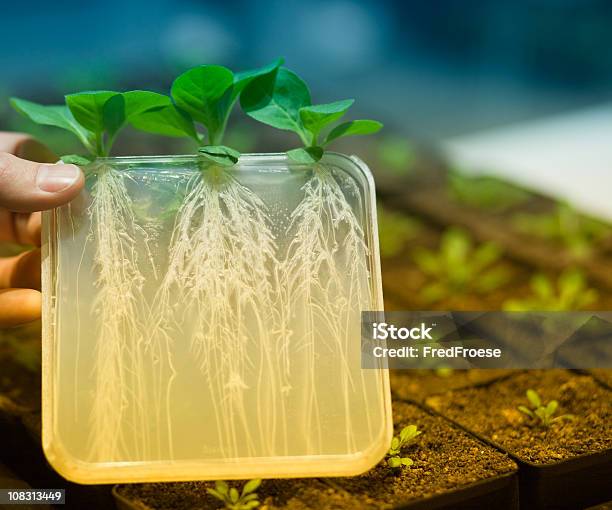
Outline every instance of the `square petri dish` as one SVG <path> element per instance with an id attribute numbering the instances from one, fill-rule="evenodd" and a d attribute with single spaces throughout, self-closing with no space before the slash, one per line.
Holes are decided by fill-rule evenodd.
<path id="1" fill-rule="evenodd" d="M 388 376 L 386 369 L 361 369 L 361 310 L 383 310 L 373 178 L 366 165 L 357 158 L 329 152 L 318 165 L 296 164 L 282 154 L 244 154 L 233 168 L 217 166 L 197 156 L 120 157 L 99 159 L 86 168 L 86 189 L 72 203 L 43 214 L 43 448 L 50 463 L 63 477 L 81 483 L 97 483 L 352 475 L 366 471 L 384 457 L 392 438 L 392 425 Z"/>

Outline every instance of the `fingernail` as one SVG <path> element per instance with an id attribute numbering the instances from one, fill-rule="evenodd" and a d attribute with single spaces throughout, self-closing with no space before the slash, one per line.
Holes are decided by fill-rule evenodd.
<path id="1" fill-rule="evenodd" d="M 57 164 L 55 165 L 43 165 L 39 167 L 37 178 L 37 185 L 42 191 L 49 192 L 60 192 L 75 184 L 79 177 L 80 171 L 77 166 L 70 164 Z"/>

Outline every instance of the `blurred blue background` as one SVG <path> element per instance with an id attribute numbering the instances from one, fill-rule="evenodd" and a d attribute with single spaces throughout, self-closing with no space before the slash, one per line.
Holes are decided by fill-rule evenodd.
<path id="1" fill-rule="evenodd" d="M 434 140 L 597 103 L 612 98 L 612 2 L 605 0 L 509 0 L 416 2 L 360 0 L 317 0 L 306 2 L 282 0 L 203 2 L 184 0 L 108 0 L 104 2 L 3 2 L 1 10 L 0 51 L 0 127 L 13 127 L 13 118 L 6 107 L 6 96 L 15 95 L 46 102 L 60 102 L 62 94 L 85 89 L 133 87 L 166 90 L 173 77 L 186 68 L 201 63 L 219 63 L 237 69 L 260 65 L 280 56 L 311 85 L 316 103 L 349 96 L 357 98 L 356 113 L 382 119 L 392 131 Z"/>

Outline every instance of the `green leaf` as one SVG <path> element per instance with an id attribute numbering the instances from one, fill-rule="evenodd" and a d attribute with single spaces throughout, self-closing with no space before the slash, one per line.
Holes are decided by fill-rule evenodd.
<path id="1" fill-rule="evenodd" d="M 229 494 L 231 502 L 235 503 L 238 502 L 239 498 L 239 494 L 236 488 L 232 487 L 230 490 Z"/>
<path id="2" fill-rule="evenodd" d="M 287 151 L 287 156 L 292 160 L 298 163 L 303 164 L 312 164 L 318 162 L 322 158 L 324 153 L 324 149 L 320 147 L 313 147 L 299 148 Z"/>
<path id="3" fill-rule="evenodd" d="M 232 93 L 232 99 L 235 100 L 245 87 L 255 78 L 273 73 L 275 73 L 284 62 L 284 58 L 279 58 L 271 63 L 259 68 L 241 72 L 234 74 L 234 83 Z"/>
<path id="4" fill-rule="evenodd" d="M 133 117 L 141 114 L 150 110 L 166 106 L 170 106 L 172 103 L 171 99 L 165 95 L 149 91 L 136 90 L 134 91 L 129 91 L 122 94 L 125 101 L 125 117 L 128 121 Z"/>
<path id="5" fill-rule="evenodd" d="M 102 133 L 105 129 L 104 107 L 107 101 L 112 97 L 119 95 L 117 92 L 107 91 L 95 91 L 91 92 L 85 92 L 67 95 L 66 102 L 69 108 L 77 122 L 90 131 L 94 133 Z"/>
<path id="6" fill-rule="evenodd" d="M 551 400 L 546 407 L 546 413 L 550 416 L 554 415 L 557 410 L 558 406 L 558 402 L 555 400 Z"/>
<path id="7" fill-rule="evenodd" d="M 72 154 L 70 155 L 63 155 L 60 159 L 63 163 L 70 164 L 74 164 L 78 166 L 85 166 L 90 165 L 94 158 L 89 158 L 85 156 Z"/>
<path id="8" fill-rule="evenodd" d="M 92 147 L 91 133 L 78 123 L 68 107 L 64 105 L 56 105 L 48 106 L 17 98 L 11 98 L 10 102 L 14 109 L 34 122 L 38 124 L 56 127 L 69 131 L 76 135 L 83 144 L 91 151 Z"/>
<path id="9" fill-rule="evenodd" d="M 225 146 L 220 145 L 218 146 L 207 146 L 201 147 L 198 151 L 200 155 L 218 164 L 225 166 L 234 166 L 238 161 L 241 154 L 237 151 Z"/>
<path id="10" fill-rule="evenodd" d="M 305 129 L 312 133 L 314 141 L 323 127 L 332 122 L 342 117 L 354 102 L 354 98 L 330 103 L 303 107 L 299 109 L 299 113 L 301 121 Z"/>
<path id="11" fill-rule="evenodd" d="M 388 459 L 387 464 L 392 468 L 397 468 L 401 467 L 402 463 L 402 460 L 398 457 L 392 457 Z"/>
<path id="12" fill-rule="evenodd" d="M 531 409 L 527 408 L 526 406 L 520 405 L 519 405 L 517 409 L 521 412 L 533 418 L 534 416 L 534 414 Z"/>
<path id="13" fill-rule="evenodd" d="M 208 129 L 210 143 L 215 143 L 216 139 L 223 130 L 232 102 L 232 93 L 234 81 L 234 74 L 225 67 L 213 65 L 205 65 L 190 69 L 174 80 L 171 89 L 171 94 L 177 106 L 190 115 L 195 120 L 203 124 Z"/>
<path id="14" fill-rule="evenodd" d="M 125 100 L 123 94 L 116 94 L 118 95 L 111 96 L 105 103 L 103 107 L 103 125 L 108 134 L 112 139 L 124 124 L 126 119 L 125 108 Z"/>
<path id="15" fill-rule="evenodd" d="M 242 495 L 244 496 L 257 490 L 261 484 L 261 479 L 252 479 L 254 480 L 249 480 L 244 486 L 242 491 Z"/>
<path id="16" fill-rule="evenodd" d="M 536 391 L 532 389 L 528 389 L 526 393 L 527 398 L 531 404 L 533 408 L 536 408 L 541 407 L 541 400 L 539 396 Z"/>
<path id="17" fill-rule="evenodd" d="M 341 137 L 372 134 L 378 132 L 383 126 L 383 124 L 377 121 L 369 120 L 355 120 L 353 121 L 345 122 L 335 127 L 327 136 L 325 140 L 324 145 L 328 144 L 334 140 Z"/>
<path id="18" fill-rule="evenodd" d="M 251 501 L 245 504 L 243 508 L 246 510 L 248 510 L 256 508 L 261 505 L 259 501 Z"/>
<path id="19" fill-rule="evenodd" d="M 394 436 L 391 442 L 390 450 L 398 450 L 400 446 L 400 438 L 396 436 Z"/>
<path id="20" fill-rule="evenodd" d="M 410 458 L 402 458 L 401 460 L 401 464 L 404 466 L 409 467 L 413 465 L 414 463 L 412 459 Z"/>
<path id="21" fill-rule="evenodd" d="M 215 489 L 207 488 L 207 493 L 211 495 L 217 499 L 221 501 L 225 501 L 223 494 L 222 494 L 216 490 Z"/>
<path id="22" fill-rule="evenodd" d="M 217 491 L 224 496 L 228 494 L 229 488 L 228 484 L 224 481 L 216 481 L 215 486 Z"/>
<path id="23" fill-rule="evenodd" d="M 141 113 L 132 115 L 129 121 L 132 126 L 137 129 L 145 132 L 167 136 L 176 137 L 182 137 L 187 136 L 199 142 L 200 140 L 193 123 L 189 116 L 177 108 L 172 103 L 167 106 L 156 107 Z"/>
<path id="24" fill-rule="evenodd" d="M 277 71 L 255 78 L 245 87 L 240 96 L 241 106 L 245 113 L 258 121 L 279 129 L 294 131 L 306 142 L 306 138 L 299 114 L 300 109 L 311 104 L 310 92 L 306 84 L 294 73 L 285 68 L 281 67 Z"/>
<path id="25" fill-rule="evenodd" d="M 412 440 L 422 433 L 418 430 L 416 425 L 410 425 L 403 428 L 400 434 L 400 439 L 403 444 Z"/>

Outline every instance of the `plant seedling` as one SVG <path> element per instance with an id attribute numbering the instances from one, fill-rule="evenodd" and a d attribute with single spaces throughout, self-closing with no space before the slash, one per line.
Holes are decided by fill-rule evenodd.
<path id="1" fill-rule="evenodd" d="M 512 299 L 505 302 L 503 308 L 507 311 L 567 311 L 585 309 L 597 301 L 598 293 L 595 289 L 590 288 L 582 272 L 575 269 L 567 269 L 558 278 L 556 284 L 546 275 L 539 273 L 532 278 L 530 286 L 532 294 L 524 299 Z"/>
<path id="2" fill-rule="evenodd" d="M 136 90 L 128 92 L 99 91 L 85 92 L 67 95 L 64 105 L 43 105 L 17 98 L 11 98 L 11 104 L 16 110 L 37 124 L 57 127 L 68 131 L 75 135 L 87 150 L 88 156 L 71 155 L 62 157 L 62 161 L 84 165 L 96 157 L 104 157 L 109 155 L 119 131 L 129 123 L 141 123 L 140 117 L 148 112 L 171 107 L 171 100 L 166 96 L 152 92 Z M 195 137 L 194 125 L 189 119 L 181 117 L 183 121 L 181 136 L 188 134 Z"/>
<path id="3" fill-rule="evenodd" d="M 234 486 L 230 488 L 226 482 L 222 481 L 217 481 L 214 489 L 207 488 L 208 493 L 220 501 L 224 503 L 226 509 L 231 510 L 250 510 L 259 507 L 260 503 L 256 491 L 261 484 L 261 479 L 254 479 L 245 483 L 240 493 Z"/>
<path id="4" fill-rule="evenodd" d="M 16 110 L 38 124 L 57 127 L 69 131 L 79 139 L 87 151 L 87 156 L 69 155 L 61 157 L 64 162 L 85 165 L 95 158 L 108 156 L 120 130 L 128 124 L 141 131 L 173 137 L 188 137 L 204 148 L 199 152 L 202 156 L 218 164 L 230 166 L 236 163 L 239 153 L 221 144 L 229 116 L 243 88 L 255 78 L 274 72 L 283 63 L 281 59 L 261 68 L 235 74 L 225 67 L 210 65 L 200 66 L 189 70 L 178 77 L 173 83 L 170 97 L 150 91 L 137 90 L 125 92 L 103 91 L 82 92 L 65 96 L 65 105 L 42 105 L 13 97 L 10 102 Z M 196 130 L 194 120 L 207 128 L 208 143 L 204 144 L 205 137 Z"/>
<path id="5" fill-rule="evenodd" d="M 205 127 L 207 132 L 207 142 L 204 146 L 204 137 L 199 134 L 197 139 L 202 147 L 199 152 L 203 156 L 215 163 L 227 166 L 233 166 L 240 155 L 237 151 L 221 145 L 225 132 L 228 120 L 235 104 L 243 91 L 252 81 L 258 78 L 266 79 L 267 75 L 275 75 L 279 67 L 283 63 L 282 59 L 278 59 L 272 63 L 260 68 L 235 74 L 225 67 L 216 65 L 204 65 L 190 69 L 175 79 L 171 88 L 171 94 L 177 108 Z M 145 121 L 152 114 L 145 115 Z"/>
<path id="6" fill-rule="evenodd" d="M 588 217 L 581 214 L 568 204 L 560 203 L 552 213 L 546 214 L 519 214 L 513 220 L 514 227 L 520 232 L 558 243 L 567 248 L 571 255 L 577 259 L 584 259 L 591 255 L 595 243 L 611 235 L 612 229 L 604 223 Z"/>
<path id="7" fill-rule="evenodd" d="M 554 416 L 558 408 L 558 403 L 556 400 L 552 400 L 546 404 L 543 403 L 538 393 L 532 389 L 526 391 L 526 396 L 530 406 L 519 405 L 517 408 L 519 411 L 533 419 L 538 419 L 540 425 L 547 428 L 557 422 L 564 420 L 571 420 L 575 419 L 574 415 L 566 414 L 555 417 Z"/>
<path id="8" fill-rule="evenodd" d="M 407 457 L 401 457 L 401 450 L 411 444 L 422 432 L 418 430 L 416 425 L 410 425 L 403 428 L 398 436 L 395 436 L 392 440 L 390 448 L 387 455 L 387 465 L 392 468 L 399 468 L 403 466 L 409 467 L 414 463 L 413 460 Z"/>
<path id="9" fill-rule="evenodd" d="M 280 249 L 267 202 L 224 168 L 237 163 L 240 153 L 222 144 L 229 117 L 239 97 L 244 110 L 260 122 L 296 132 L 306 147 L 289 152 L 293 160 L 309 163 L 319 161 L 326 146 L 337 138 L 378 132 L 382 124 L 368 120 L 356 120 L 331 127 L 352 105 L 353 99 L 313 106 L 305 83 L 277 61 L 261 69 L 235 74 L 222 66 L 199 66 L 176 78 L 169 96 L 146 91 L 114 92 L 109 90 L 68 95 L 64 105 L 44 106 L 14 98 L 12 106 L 35 122 L 68 130 L 82 142 L 88 155 L 63 157 L 63 161 L 83 165 L 109 155 L 120 130 L 129 125 L 144 132 L 193 139 L 209 172 L 196 172 L 177 192 L 177 200 L 160 213 L 173 219 L 168 242 L 165 273 L 159 275 L 159 286 L 149 289 L 147 274 L 157 269 L 148 247 L 147 203 L 134 198 L 129 177 L 111 161 L 98 160 L 92 173 L 90 200 L 86 210 L 91 229 L 84 249 L 92 248 L 91 272 L 98 295 L 92 313 L 100 326 L 94 340 L 91 416 L 92 428 L 89 458 L 111 462 L 123 460 L 133 441 L 129 423 L 147 423 L 148 401 L 156 405 L 157 429 L 169 439 L 167 445 L 155 444 L 149 432 L 138 434 L 139 452 L 172 447 L 171 387 L 174 380 L 172 336 L 186 317 L 194 317 L 189 342 L 195 361 L 211 391 L 212 410 L 225 426 L 217 428 L 223 456 L 237 458 L 236 438 L 249 421 L 235 418 L 248 416 L 244 392 L 252 365 L 246 354 L 250 345 L 262 345 L 262 352 L 291 352 L 284 334 L 295 321 L 304 322 L 303 341 L 306 370 L 305 428 L 314 432 L 308 442 L 321 434 L 316 387 L 316 346 L 323 334 L 338 363 L 344 409 L 350 409 L 355 400 L 344 326 L 372 300 L 368 266 L 368 247 L 361 222 L 348 197 L 359 190 L 340 180 L 333 168 L 316 164 L 302 188 L 303 197 L 290 214 L 282 239 L 290 240 L 287 248 Z M 258 433 L 267 447 L 270 431 L 288 427 L 284 407 L 276 405 L 290 388 L 289 354 L 262 358 L 261 374 L 271 374 L 257 379 L 257 391 L 267 411 L 257 415 L 257 433 L 247 429 L 248 451 L 254 451 Z M 210 493 L 231 509 L 258 507 L 255 491 L 260 481 L 251 481 L 239 492 L 220 481 Z M 153 358 L 159 369 L 150 388 L 146 381 L 147 362 Z M 347 445 L 353 444 L 354 424 L 349 419 L 344 422 Z M 173 304 L 180 301 L 192 307 L 179 314 Z M 235 342 L 222 342 L 225 331 L 234 333 Z M 220 381 L 218 374 L 228 375 L 227 381 Z M 279 268 L 272 279 L 270 269 Z M 322 326 L 321 311 L 327 316 Z"/>
<path id="10" fill-rule="evenodd" d="M 336 139 L 343 137 L 376 133 L 382 128 L 382 123 L 371 120 L 354 120 L 338 124 L 323 137 L 322 131 L 341 118 L 354 103 L 354 99 L 347 99 L 325 104 L 313 105 L 309 89 L 305 82 L 293 72 L 281 66 L 272 72 L 256 77 L 245 87 L 240 97 L 240 104 L 245 113 L 258 121 L 276 128 L 296 133 L 305 147 L 288 151 L 287 155 L 296 162 L 307 164 L 319 161 L 322 157 L 327 146 Z"/>
<path id="11" fill-rule="evenodd" d="M 494 243 L 486 243 L 474 246 L 468 234 L 461 229 L 451 228 L 443 233 L 438 252 L 423 248 L 417 249 L 414 254 L 414 261 L 424 274 L 431 278 L 432 282 L 424 286 L 421 292 L 423 300 L 430 303 L 439 301 L 455 294 L 470 291 L 481 293 L 485 293 L 495 289 L 506 283 L 509 276 L 505 268 L 493 266 L 502 256 L 501 250 Z"/>

